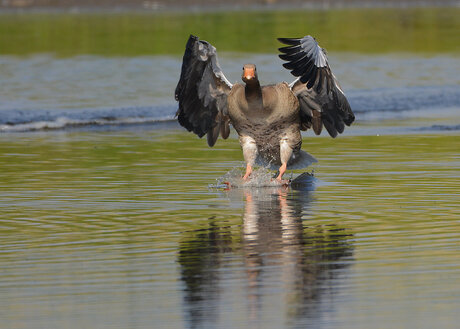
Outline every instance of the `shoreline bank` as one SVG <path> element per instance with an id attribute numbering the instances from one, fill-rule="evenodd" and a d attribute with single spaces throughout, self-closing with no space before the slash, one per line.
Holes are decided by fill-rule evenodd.
<path id="1" fill-rule="evenodd" d="M 291 10 L 295 9 L 312 10 L 346 9 L 351 8 L 399 8 L 460 7 L 460 1 L 456 0 L 407 0 L 403 1 L 389 0 L 372 1 L 368 0 L 335 1 L 323 0 L 242 0 L 234 0 L 231 5 L 222 0 L 180 0 L 176 1 L 164 0 L 103 0 L 95 2 L 90 0 L 1 0 L 0 5 L 0 13 L 25 12 L 69 12 L 73 13 L 104 12 L 177 12 L 186 11 L 199 12 L 251 10 L 257 11 L 264 10 Z"/>

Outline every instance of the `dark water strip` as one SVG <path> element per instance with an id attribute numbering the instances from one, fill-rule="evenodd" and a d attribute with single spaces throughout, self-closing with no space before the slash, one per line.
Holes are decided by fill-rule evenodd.
<path id="1" fill-rule="evenodd" d="M 138 125 L 175 121 L 176 104 L 172 103 L 170 105 L 117 108 L 58 109 L 13 109 L 0 111 L 0 132 L 17 132 L 71 128 L 89 126 L 115 126 Z M 460 111 L 460 89 L 456 86 L 425 86 L 421 87 L 389 88 L 369 90 L 353 90 L 348 93 L 349 100 L 358 120 L 374 121 L 391 118 L 429 118 L 434 116 L 438 119 L 451 117 Z M 458 130 L 458 123 L 454 122 L 447 130 Z M 420 128 L 425 130 L 434 129 L 439 130 L 438 125 L 433 128 Z"/>

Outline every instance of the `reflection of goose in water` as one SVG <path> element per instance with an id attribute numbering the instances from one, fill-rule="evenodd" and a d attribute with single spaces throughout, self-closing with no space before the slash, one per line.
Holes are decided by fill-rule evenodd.
<path id="1" fill-rule="evenodd" d="M 349 241 L 350 235 L 343 229 L 336 226 L 305 226 L 306 222 L 302 220 L 302 214 L 308 211 L 311 196 L 307 193 L 295 193 L 282 187 L 272 189 L 238 189 L 229 191 L 231 200 L 244 199 L 243 225 L 237 232 L 234 227 L 210 219 L 208 228 L 191 232 L 180 244 L 179 262 L 181 266 L 182 278 L 185 285 L 184 298 L 186 312 L 192 328 L 200 328 L 217 324 L 224 309 L 219 311 L 219 303 L 227 303 L 222 296 L 230 291 L 245 291 L 241 298 L 248 321 L 258 323 L 267 315 L 267 306 L 274 300 L 273 292 L 277 290 L 278 302 L 283 308 L 274 310 L 292 326 L 305 323 L 318 316 L 318 310 L 325 296 L 334 294 L 333 283 L 341 269 L 347 266 L 336 261 L 352 255 L 352 249 Z M 230 277 L 228 265 L 232 265 Z"/>

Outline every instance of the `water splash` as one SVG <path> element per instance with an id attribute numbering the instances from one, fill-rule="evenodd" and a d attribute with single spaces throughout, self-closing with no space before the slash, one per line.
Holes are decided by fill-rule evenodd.
<path id="1" fill-rule="evenodd" d="M 221 177 L 216 179 L 216 184 L 209 184 L 209 188 L 226 188 L 230 186 L 239 188 L 254 187 L 278 187 L 285 185 L 276 180 L 273 172 L 266 168 L 262 167 L 258 167 L 254 168 L 249 180 L 245 181 L 242 179 L 243 175 L 243 169 L 238 167 L 232 169 Z M 287 174 L 285 177 L 290 177 L 292 180 L 292 173 L 288 176 Z"/>

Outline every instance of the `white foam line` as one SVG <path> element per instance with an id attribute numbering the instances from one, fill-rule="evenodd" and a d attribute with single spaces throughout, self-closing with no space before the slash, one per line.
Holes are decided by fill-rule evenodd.
<path id="1" fill-rule="evenodd" d="M 134 124 L 159 122 L 172 120 L 169 118 L 135 118 L 99 119 L 83 120 L 75 119 L 71 119 L 64 117 L 60 117 L 53 121 L 39 121 L 17 124 L 4 124 L 0 125 L 0 132 L 21 132 L 42 130 L 51 129 L 61 129 L 70 126 L 77 126 L 98 125 L 96 126 L 111 125 Z"/>

